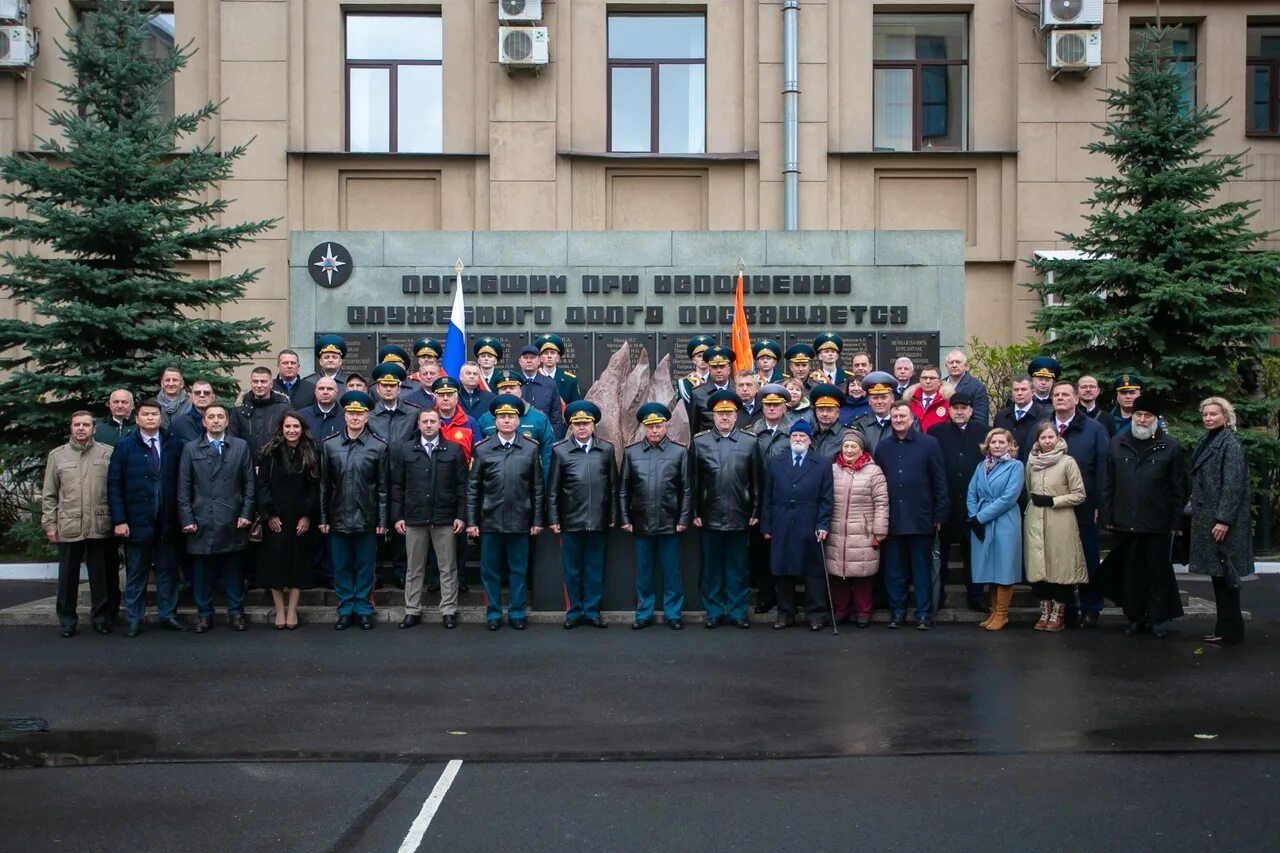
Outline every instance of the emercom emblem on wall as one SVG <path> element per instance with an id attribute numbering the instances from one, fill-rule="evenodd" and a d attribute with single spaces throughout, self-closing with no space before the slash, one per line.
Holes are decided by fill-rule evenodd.
<path id="1" fill-rule="evenodd" d="M 333 242 L 317 244 L 308 257 L 307 267 L 313 280 L 318 285 L 328 288 L 337 288 L 348 280 L 354 268 L 352 256 L 343 245 Z"/>

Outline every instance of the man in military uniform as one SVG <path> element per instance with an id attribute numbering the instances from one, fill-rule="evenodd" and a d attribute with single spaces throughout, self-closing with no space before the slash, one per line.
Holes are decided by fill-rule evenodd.
<path id="1" fill-rule="evenodd" d="M 406 375 L 402 365 L 392 360 L 378 365 L 372 373 L 377 401 L 368 419 L 368 428 L 389 444 L 396 444 L 408 440 L 417 434 L 416 419 L 418 408 L 405 404 L 400 398 L 402 383 Z"/>
<path id="2" fill-rule="evenodd" d="M 837 333 L 828 331 L 820 334 L 815 338 L 814 344 L 819 364 L 819 370 L 824 376 L 818 377 L 818 381 L 825 382 L 842 388 L 849 376 L 840 363 L 843 347 L 843 340 Z"/>
<path id="3" fill-rule="evenodd" d="M 645 438 L 628 446 L 624 451 L 618 490 L 618 517 L 623 531 L 634 534 L 636 561 L 636 587 L 637 607 L 632 629 L 643 629 L 652 622 L 656 595 L 654 580 L 655 562 L 661 565 L 664 615 L 667 626 L 675 630 L 683 629 L 684 587 L 679 565 L 679 535 L 689 527 L 692 514 L 692 485 L 687 448 L 667 438 L 667 431 L 672 412 L 661 403 L 651 402 L 639 407 L 635 416 L 644 429 Z"/>
<path id="4" fill-rule="evenodd" d="M 1144 379 L 1136 373 L 1122 373 L 1114 379 L 1112 383 L 1116 404 L 1111 413 L 1116 435 L 1126 432 L 1131 429 L 1133 410 L 1133 404 L 1143 389 Z"/>
<path id="5" fill-rule="evenodd" d="M 314 383 L 321 378 L 328 377 L 333 379 L 341 389 L 346 384 L 347 374 L 342 370 L 343 362 L 347 353 L 347 344 L 341 336 L 334 334 L 320 336 L 316 341 L 316 357 L 319 369 L 306 377 L 307 381 Z"/>
<path id="6" fill-rule="evenodd" d="M 785 354 L 787 362 L 788 378 L 794 378 L 808 386 L 810 379 L 811 366 L 816 354 L 812 347 L 803 343 L 797 343 L 788 348 Z"/>
<path id="7" fill-rule="evenodd" d="M 361 629 L 369 630 L 375 626 L 372 600 L 376 539 L 387 531 L 388 519 L 387 443 L 367 429 L 368 413 L 373 407 L 373 399 L 363 391 L 347 391 L 338 402 L 344 411 L 345 429 L 321 444 L 320 533 L 329 535 L 334 571 L 334 586 L 338 599 L 336 630 L 346 630 L 358 616 Z"/>
<path id="8" fill-rule="evenodd" d="M 438 377 L 440 360 L 443 354 L 443 345 L 436 339 L 429 337 L 421 337 L 414 342 L 414 353 L 417 359 L 417 370 L 409 374 L 406 384 L 406 389 L 429 388 L 430 384 Z M 433 376 L 429 369 L 432 365 L 436 368 Z M 429 375 L 424 382 L 424 373 Z"/>
<path id="9" fill-rule="evenodd" d="M 548 418 L 557 439 L 562 438 L 565 433 L 563 406 L 555 381 L 540 372 L 538 348 L 528 343 L 521 348 L 518 360 L 520 369 L 519 374 L 523 386 L 521 395 L 524 400 L 544 413 Z"/>
<path id="10" fill-rule="evenodd" d="M 574 373 L 561 369 L 559 365 L 565 350 L 563 341 L 558 335 L 547 333 L 535 338 L 535 344 L 538 348 L 541 373 L 555 382 L 562 401 L 567 405 L 582 399 L 578 381 Z"/>
<path id="11" fill-rule="evenodd" d="M 1051 392 L 1053 385 L 1061 374 L 1061 368 L 1056 359 L 1048 356 L 1042 356 L 1031 360 L 1028 366 L 1028 372 L 1032 382 L 1033 400 L 1045 413 L 1052 409 Z"/>
<path id="12" fill-rule="evenodd" d="M 787 406 L 789 392 L 783 385 L 776 383 L 765 384 L 759 393 L 762 418 L 753 425 L 752 431 L 757 441 L 757 453 L 762 476 L 767 476 L 768 461 L 774 455 L 785 451 L 788 447 L 788 431 L 792 423 L 799 419 Z M 749 546 L 748 553 L 750 578 L 757 591 L 756 613 L 763 614 L 776 607 L 776 595 L 769 557 L 769 548 L 758 526 L 749 529 Z"/>
<path id="13" fill-rule="evenodd" d="M 686 407 L 690 425 L 694 423 L 692 404 L 693 392 L 709 380 L 709 368 L 706 362 L 705 355 L 708 350 L 716 344 L 713 337 L 705 334 L 691 337 L 687 344 L 687 353 L 693 364 L 694 370 L 676 382 L 677 393 Z"/>
<path id="14" fill-rule="evenodd" d="M 863 388 L 867 395 L 871 411 L 856 418 L 852 425 L 862 431 L 866 439 L 866 452 L 873 455 L 879 442 L 891 436 L 890 409 L 895 398 L 896 378 L 885 371 L 872 371 L 863 380 Z"/>
<path id="15" fill-rule="evenodd" d="M 516 397 L 520 402 L 520 411 L 517 429 L 522 434 L 538 443 L 540 456 L 542 462 L 544 479 L 549 476 L 551 457 L 551 449 L 555 439 L 549 420 L 545 415 L 522 398 L 524 386 L 517 372 L 505 369 L 495 371 L 494 380 L 498 393 Z M 491 409 L 478 419 L 476 428 L 477 438 L 493 435 L 497 431 L 496 420 Z"/>
<path id="16" fill-rule="evenodd" d="M 757 525 L 761 512 L 762 478 L 756 438 L 734 428 L 741 401 L 733 390 L 724 390 L 713 393 L 708 401 L 713 420 L 713 428 L 696 435 L 692 441 L 691 460 L 694 500 L 694 525 L 701 530 L 702 564 L 700 591 L 706 614 L 706 628 L 715 628 L 726 619 L 740 628 L 749 628 L 748 611 L 749 603 L 748 530 Z"/>
<path id="17" fill-rule="evenodd" d="M 569 604 L 563 627 L 570 630 L 587 621 L 598 628 L 608 628 L 608 623 L 600 611 L 603 594 L 605 555 L 609 528 L 615 527 L 617 475 L 614 445 L 595 436 L 595 426 L 601 416 L 600 408 L 588 401 L 578 401 L 566 407 L 565 413 L 571 434 L 554 445 L 547 487 L 547 522 L 551 530 L 560 535 L 563 576 Z"/>
<path id="18" fill-rule="evenodd" d="M 526 629 L 527 583 L 531 537 L 541 533 L 544 517 L 544 479 L 537 442 L 520 434 L 518 429 L 523 401 L 511 395 L 500 394 L 489 404 L 497 432 L 476 444 L 467 487 L 467 534 L 480 539 L 480 565 L 486 600 L 486 620 L 489 631 L 497 631 L 502 620 L 501 591 L 502 569 L 506 567 L 509 577 L 508 623 L 517 630 Z"/>
<path id="19" fill-rule="evenodd" d="M 378 352 L 378 364 L 393 362 L 400 365 L 405 371 L 407 377 L 410 361 L 410 357 L 408 353 L 404 348 L 394 344 L 387 344 L 380 348 Z"/>
<path id="20" fill-rule="evenodd" d="M 736 390 L 732 381 L 732 373 L 735 355 L 730 348 L 722 346 L 712 346 L 705 353 L 710 373 L 708 380 L 693 390 L 690 408 L 691 413 L 690 424 L 691 431 L 695 433 L 711 428 L 712 422 L 709 401 L 711 396 L 720 391 L 727 391 L 736 395 Z"/>
<path id="21" fill-rule="evenodd" d="M 504 351 L 501 343 L 497 338 L 490 336 L 481 336 L 473 345 L 473 354 L 480 369 L 481 379 L 481 384 L 485 389 L 496 393 L 496 389 L 493 383 L 493 376 L 497 362 L 503 359 Z"/>
<path id="22" fill-rule="evenodd" d="M 837 386 L 827 383 L 818 383 L 810 391 L 810 398 L 812 409 L 812 434 L 808 451 L 809 454 L 830 464 L 841 451 L 842 444 L 841 437 L 844 428 L 840 423 L 840 409 L 845 400 L 845 396 Z"/>
<path id="23" fill-rule="evenodd" d="M 755 362 L 756 374 L 762 386 L 769 383 L 781 383 L 785 378 L 783 371 L 777 365 L 782 356 L 782 349 L 779 343 L 770 339 L 763 339 L 752 345 L 752 351 Z"/>

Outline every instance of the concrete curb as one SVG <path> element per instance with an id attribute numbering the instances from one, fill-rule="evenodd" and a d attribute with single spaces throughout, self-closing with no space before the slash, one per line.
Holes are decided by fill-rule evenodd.
<path id="1" fill-rule="evenodd" d="M 0 581 L 56 581 L 58 576 L 58 563 L 16 563 L 14 564 L 0 564 Z M 81 581 L 87 581 L 87 570 L 81 569 Z"/>

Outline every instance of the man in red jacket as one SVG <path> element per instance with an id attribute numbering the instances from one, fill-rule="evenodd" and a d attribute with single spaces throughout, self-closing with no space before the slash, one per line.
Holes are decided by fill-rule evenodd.
<path id="1" fill-rule="evenodd" d="M 919 373 L 919 382 L 910 398 L 912 412 L 921 430 L 926 433 L 935 425 L 949 421 L 949 407 L 948 400 L 941 392 L 941 372 L 937 366 L 931 364 L 923 367 Z"/>

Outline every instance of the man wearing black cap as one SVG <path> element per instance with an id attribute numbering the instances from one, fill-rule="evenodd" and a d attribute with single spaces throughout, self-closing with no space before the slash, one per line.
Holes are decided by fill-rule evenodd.
<path id="1" fill-rule="evenodd" d="M 497 362 L 503 358 L 504 351 L 501 343 L 497 338 L 490 336 L 482 336 L 476 340 L 473 346 L 473 354 L 481 373 L 481 382 L 487 390 L 497 393 L 492 380 Z"/>
<path id="2" fill-rule="evenodd" d="M 582 397 L 577 378 L 575 374 L 560 367 L 560 363 L 564 353 L 565 346 L 563 341 L 558 335 L 547 333 L 537 337 L 534 342 L 539 351 L 540 373 L 554 381 L 561 398 L 566 405 L 578 401 Z"/>
<path id="3" fill-rule="evenodd" d="M 1120 535 L 1117 544 L 1104 565 L 1105 583 L 1112 598 L 1120 597 L 1129 624 L 1124 633 L 1131 636 L 1148 629 L 1159 640 L 1168 635 L 1168 621 L 1184 614 L 1170 558 L 1171 540 L 1175 530 L 1180 534 L 1187 489 L 1187 473 L 1179 444 L 1160 427 L 1162 404 L 1154 395 L 1144 391 L 1134 400 L 1131 428 L 1111 439 L 1106 474 L 1103 481 L 1100 517 L 1104 526 Z"/>
<path id="4" fill-rule="evenodd" d="M 968 608 L 980 612 L 986 612 L 990 609 L 983 601 L 983 586 L 972 583 L 971 544 L 966 502 L 968 488 L 977 467 L 983 460 L 981 445 L 989 428 L 975 420 L 973 400 L 966 391 L 955 391 L 949 401 L 948 421 L 932 426 L 926 433 L 938 442 L 942 454 L 948 487 L 949 505 L 948 519 L 939 530 L 939 580 L 935 588 L 938 610 L 943 606 L 948 565 L 953 546 L 958 549 L 962 566 Z"/>
<path id="5" fill-rule="evenodd" d="M 780 383 L 785 379 L 785 375 L 777 366 L 782 356 L 782 350 L 780 344 L 770 339 L 763 339 L 753 344 L 752 351 L 755 364 L 755 372 L 761 385 L 772 383 Z"/>
<path id="6" fill-rule="evenodd" d="M 329 535 L 334 569 L 334 586 L 338 599 L 336 630 L 346 630 L 358 616 L 361 629 L 369 630 L 375 626 L 372 600 L 376 539 L 386 532 L 388 525 L 387 443 L 367 429 L 368 413 L 373 406 L 372 398 L 363 391 L 347 391 L 338 402 L 344 410 L 345 429 L 321 444 L 320 533 Z"/>
<path id="7" fill-rule="evenodd" d="M 709 381 L 710 374 L 706 359 L 706 351 L 717 344 L 712 336 L 702 334 L 691 337 L 687 343 L 687 352 L 694 369 L 676 382 L 676 389 L 680 398 L 686 406 L 691 427 L 695 422 L 694 413 L 692 409 L 693 392 L 699 387 Z"/>
<path id="8" fill-rule="evenodd" d="M 655 562 L 661 566 L 664 616 L 668 627 L 681 631 L 684 588 L 679 563 L 679 542 L 677 536 L 689 527 L 692 515 L 692 485 L 687 448 L 667 438 L 667 430 L 672 412 L 661 403 L 651 402 L 638 407 L 636 417 L 644 431 L 644 438 L 625 449 L 619 478 L 618 515 L 622 529 L 635 537 L 637 607 L 632 629 L 642 629 L 651 623 L 655 607 Z"/>
<path id="9" fill-rule="evenodd" d="M 1028 366 L 1028 373 L 1031 379 L 1034 402 L 1043 410 L 1051 409 L 1051 392 L 1053 384 L 1061 374 L 1061 368 L 1057 360 L 1049 356 L 1041 356 L 1032 360 Z"/>
<path id="10" fill-rule="evenodd" d="M 368 428 L 391 446 L 406 441 L 416 434 L 416 422 L 417 408 L 404 403 L 401 399 L 402 382 L 407 377 L 403 366 L 395 362 L 385 362 L 374 368 L 372 375 L 377 401 L 368 419 Z"/>
<path id="11" fill-rule="evenodd" d="M 553 445 L 549 479 L 547 483 L 547 521 L 551 530 L 560 535 L 564 585 L 569 600 L 563 627 L 570 630 L 585 621 L 599 628 L 608 628 L 608 623 L 601 614 L 608 529 L 615 527 L 617 478 L 614 445 L 595 436 L 595 427 L 602 413 L 594 403 L 584 400 L 572 403 L 564 409 L 571 435 Z"/>
<path id="12" fill-rule="evenodd" d="M 519 366 L 519 375 L 522 383 L 521 396 L 525 401 L 546 415 L 557 440 L 564 437 L 566 430 L 563 414 L 563 405 L 555 381 L 541 373 L 538 347 L 531 344 L 527 344 L 522 347 L 518 358 Z"/>
<path id="13" fill-rule="evenodd" d="M 794 378 L 808 386 L 810 382 L 812 363 L 816 355 L 814 350 L 809 344 L 797 343 L 787 349 L 785 355 L 787 363 L 788 378 Z"/>
<path id="14" fill-rule="evenodd" d="M 1112 388 L 1115 398 L 1116 404 L 1111 413 L 1115 428 L 1114 433 L 1118 435 L 1130 429 L 1134 402 L 1143 389 L 1144 381 L 1142 377 L 1132 371 L 1118 375 L 1112 382 Z"/>
<path id="15" fill-rule="evenodd" d="M 712 395 L 724 391 L 737 394 L 732 382 L 732 372 L 735 356 L 732 350 L 723 346 L 712 346 L 705 351 L 706 362 L 710 371 L 708 381 L 695 388 L 692 393 L 690 429 L 695 433 L 711 429 L 713 422 L 709 400 Z"/>
<path id="16" fill-rule="evenodd" d="M 467 534 L 480 540 L 480 565 L 486 600 L 486 623 L 490 631 L 498 630 L 502 620 L 501 591 L 502 570 L 506 568 L 509 578 L 508 623 L 517 630 L 526 629 L 527 583 L 531 537 L 541 533 L 544 520 L 544 478 L 537 442 L 517 432 L 524 401 L 509 394 L 500 394 L 489 404 L 497 432 L 475 445 L 467 490 Z"/>
<path id="17" fill-rule="evenodd" d="M 840 387 L 847 381 L 848 375 L 840 363 L 843 347 L 843 339 L 834 332 L 824 332 L 815 337 L 814 346 L 819 364 L 816 372 L 820 373 L 816 380 Z"/>
<path id="18" fill-rule="evenodd" d="M 754 437 L 740 432 L 734 427 L 741 401 L 733 390 L 720 390 L 711 395 L 708 401 L 714 428 L 694 436 L 691 452 L 694 504 L 693 524 L 701 530 L 702 564 L 700 587 L 708 628 L 714 628 L 726 619 L 741 628 L 748 628 L 749 576 L 747 556 L 748 529 L 758 524 L 762 494 L 760 462 Z"/>

